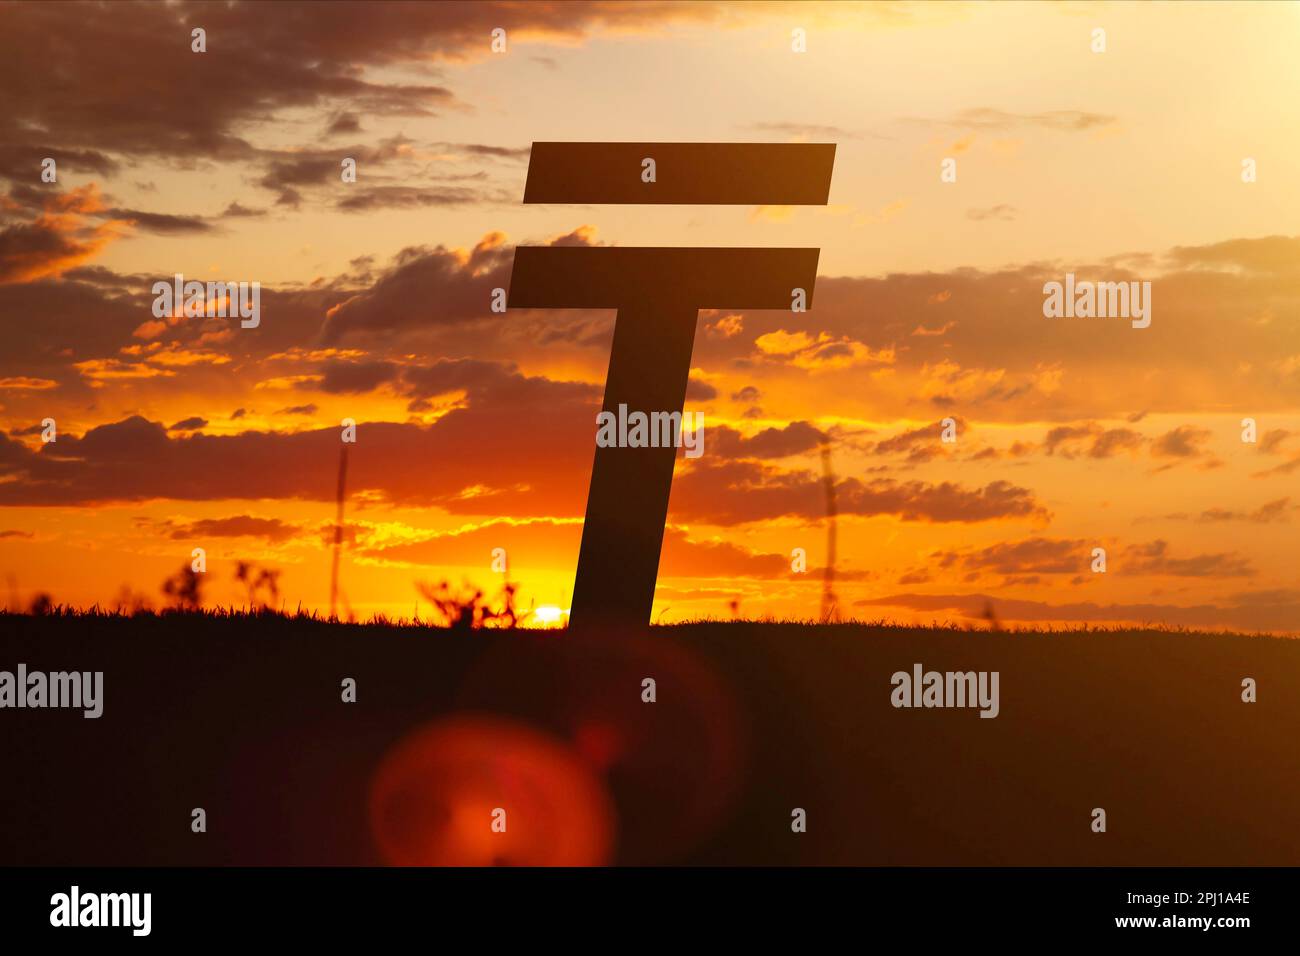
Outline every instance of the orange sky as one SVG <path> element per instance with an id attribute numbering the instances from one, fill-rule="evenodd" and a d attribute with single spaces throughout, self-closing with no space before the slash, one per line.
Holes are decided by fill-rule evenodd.
<path id="1" fill-rule="evenodd" d="M 839 515 L 836 591 L 841 615 L 909 621 L 977 621 L 989 600 L 1004 623 L 1127 622 L 1297 631 L 1300 579 L 1292 554 L 1300 472 L 1300 186 L 1296 4 L 588 4 L 0 5 L 0 598 L 22 607 L 39 591 L 71 604 L 113 603 L 124 590 L 160 602 L 159 583 L 204 547 L 208 604 L 244 601 L 237 561 L 278 569 L 287 607 L 327 608 L 340 420 L 357 420 L 341 586 L 354 614 L 417 612 L 417 582 L 448 579 L 496 590 L 491 551 L 505 547 L 525 606 L 568 608 L 613 315 L 489 309 L 492 288 L 507 286 L 516 243 L 817 246 L 822 256 L 811 312 L 701 313 L 687 409 L 706 414 L 705 455 L 678 461 L 654 615 L 665 622 L 703 615 L 816 616 L 827 540 L 819 443 L 830 441 Z M 523 206 L 528 150 L 534 140 L 836 142 L 836 163 L 827 207 Z M 1044 318 L 1042 285 L 1069 274 L 1096 281 L 1151 281 L 1152 326 L 1135 330 L 1126 319 Z M 190 279 L 261 282 L 261 325 L 245 330 L 236 318 L 153 316 L 151 284 L 180 272 Z M 357 182 L 340 181 L 341 158 L 357 159 Z M 191 52 L 192 28 L 207 30 L 207 53 Z M 792 549 L 807 550 L 808 572 L 791 572 Z M 57 182 L 41 181 L 42 158 L 57 160 Z M 506 52 L 490 51 L 493 28 L 507 30 Z M 58 441 L 41 442 L 43 419 L 56 420 Z M 956 422 L 957 441 L 939 441 L 943 418 Z M 941 181 L 943 159 L 956 159 L 956 182 Z M 1106 573 L 1091 570 L 1096 547 L 1107 550 Z"/>

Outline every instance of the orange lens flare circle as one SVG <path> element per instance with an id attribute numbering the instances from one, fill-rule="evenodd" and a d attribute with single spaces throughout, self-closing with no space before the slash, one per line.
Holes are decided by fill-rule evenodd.
<path id="1" fill-rule="evenodd" d="M 383 860 L 392 866 L 592 866 L 609 862 L 615 818 L 605 785 L 589 763 L 556 738 L 506 719 L 457 717 L 429 724 L 400 739 L 384 756 L 371 782 L 369 805 L 371 830 Z"/>

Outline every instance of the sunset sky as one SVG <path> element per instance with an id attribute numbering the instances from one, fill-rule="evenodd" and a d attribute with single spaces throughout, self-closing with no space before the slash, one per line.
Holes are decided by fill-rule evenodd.
<path id="1" fill-rule="evenodd" d="M 127 592 L 161 603 L 160 583 L 202 546 L 208 552 L 205 604 L 242 603 L 237 561 L 278 569 L 285 606 L 327 610 L 341 419 L 356 419 L 341 583 L 351 613 L 409 616 L 424 604 L 415 582 L 470 582 L 495 592 L 492 549 L 505 548 L 525 606 L 569 608 L 614 314 L 489 309 L 493 288 L 507 287 L 516 244 L 820 247 L 815 305 L 809 312 L 700 313 L 687 410 L 705 413 L 705 454 L 677 463 L 654 613 L 661 622 L 710 615 L 813 617 L 819 612 L 827 532 L 819 443 L 830 441 L 839 515 L 836 591 L 841 615 L 908 622 L 978 621 L 989 599 L 1003 623 L 1141 623 L 1300 631 L 1300 123 L 1300 4 L 529 3 L 0 4 L 0 602 L 25 607 L 39 591 L 73 605 L 112 604 Z M 542 141 L 833 142 L 837 145 L 827 207 L 522 205 L 530 143 Z M 262 283 L 260 327 L 242 329 L 237 318 L 154 318 L 152 284 L 173 277 Z M 1115 318 L 1044 318 L 1042 285 L 1065 278 L 1152 282 L 1151 327 Z M 808 572 L 791 573 L 791 551 L 805 548 Z M 343 158 L 357 159 L 357 182 L 340 181 Z M 207 53 L 191 52 L 193 28 L 206 29 Z M 57 160 L 57 183 L 41 181 L 43 158 Z M 1107 573 L 1090 570 L 1095 547 L 1107 549 Z M 957 421 L 958 441 L 939 441 L 945 417 Z M 956 159 L 957 182 L 940 181 L 943 159 Z M 57 421 L 57 442 L 41 442 L 43 419 Z M 495 27 L 507 30 L 506 52 L 490 50 Z M 1242 441 L 1242 419 L 1256 420 L 1257 442 Z M 807 52 L 792 51 L 793 30 L 806 30 Z"/>

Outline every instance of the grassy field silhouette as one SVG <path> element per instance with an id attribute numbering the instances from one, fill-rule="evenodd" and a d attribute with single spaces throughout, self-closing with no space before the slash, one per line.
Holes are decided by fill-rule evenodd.
<path id="1" fill-rule="evenodd" d="M 0 614 L 1 668 L 104 671 L 104 715 L 95 721 L 67 712 L 11 710 L 4 748 L 7 812 L 0 816 L 0 857 L 15 864 L 374 864 L 392 861 L 378 848 L 377 827 L 410 832 L 411 862 L 548 863 L 568 827 L 587 828 L 590 814 L 606 814 L 610 837 L 590 862 L 735 864 L 1032 865 L 1292 865 L 1300 863 L 1300 754 L 1292 732 L 1300 722 L 1300 643 L 1286 638 L 1172 630 L 995 631 L 848 623 L 701 622 L 614 633 L 333 622 L 315 616 L 257 612 L 76 613 L 51 607 L 42 615 Z M 523 793 L 516 770 L 487 753 L 461 776 L 477 780 L 474 801 L 517 807 L 508 836 L 488 850 L 455 843 L 455 809 L 466 783 L 455 774 L 430 777 L 397 822 L 376 818 L 375 776 L 397 744 L 424 729 L 469 719 L 525 729 L 571 752 L 604 791 L 600 811 L 571 807 L 559 776 L 554 797 Z M 969 709 L 898 709 L 890 705 L 890 675 L 918 663 L 928 670 L 997 670 L 1001 676 L 1000 714 L 988 720 Z M 190 811 L 205 808 L 209 832 L 191 833 Z M 791 832 L 792 809 L 806 810 L 807 833 Z M 1090 829 L 1093 808 L 1106 809 L 1107 832 Z M 1258 684 L 1258 703 L 1241 701 L 1246 676 Z M 355 680 L 356 703 L 340 700 L 345 678 Z M 653 704 L 640 696 L 647 676 L 658 684 Z"/>

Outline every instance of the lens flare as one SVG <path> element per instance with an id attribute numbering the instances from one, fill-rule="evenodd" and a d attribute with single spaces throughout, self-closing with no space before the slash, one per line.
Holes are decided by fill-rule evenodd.
<path id="1" fill-rule="evenodd" d="M 456 717 L 425 726 L 396 743 L 384 757 L 372 780 L 369 809 L 372 833 L 384 860 L 391 865 L 418 866 L 577 866 L 602 865 L 610 859 L 614 815 L 604 785 L 590 766 L 559 740 L 516 722 L 494 718 Z"/>

